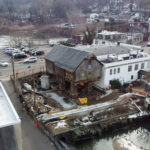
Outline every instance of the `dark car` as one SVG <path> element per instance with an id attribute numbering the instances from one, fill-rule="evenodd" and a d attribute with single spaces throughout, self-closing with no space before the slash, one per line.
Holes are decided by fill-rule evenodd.
<path id="1" fill-rule="evenodd" d="M 33 49 L 29 51 L 30 56 L 31 55 L 35 55 L 36 50 Z"/>
<path id="2" fill-rule="evenodd" d="M 33 50 L 29 52 L 30 55 L 35 56 L 39 56 L 44 54 L 44 51 L 40 50 Z"/>
<path id="3" fill-rule="evenodd" d="M 40 50 L 36 50 L 35 53 L 36 56 L 41 55 L 45 54 L 44 53 L 44 51 Z"/>
<path id="4" fill-rule="evenodd" d="M 15 59 L 26 58 L 28 56 L 26 54 L 22 53 L 17 53 L 19 54 L 15 54 L 14 57 Z"/>

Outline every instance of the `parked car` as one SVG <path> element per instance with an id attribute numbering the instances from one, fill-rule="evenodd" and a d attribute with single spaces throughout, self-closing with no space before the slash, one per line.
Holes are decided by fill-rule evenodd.
<path id="1" fill-rule="evenodd" d="M 30 51 L 28 47 L 25 47 L 22 51 L 26 53 L 30 53 L 28 52 Z"/>
<path id="2" fill-rule="evenodd" d="M 9 47 L 5 47 L 4 50 L 5 51 L 13 50 L 15 48 Z"/>
<path id="3" fill-rule="evenodd" d="M 30 57 L 26 59 L 25 58 L 24 63 L 33 63 L 37 61 L 37 58 L 35 57 Z"/>
<path id="4" fill-rule="evenodd" d="M 5 48 L 5 53 L 11 55 L 14 50 L 14 48 Z"/>
<path id="5" fill-rule="evenodd" d="M 49 43 L 50 47 L 52 47 L 56 45 L 59 45 L 60 44 L 59 41 L 54 40 L 50 40 Z"/>
<path id="6" fill-rule="evenodd" d="M 28 53 L 30 51 L 29 47 L 25 46 L 23 46 L 20 48 L 22 52 Z"/>
<path id="7" fill-rule="evenodd" d="M 20 52 L 15 54 L 12 56 L 16 59 L 22 58 L 26 58 L 27 56 L 24 52 Z"/>
<path id="8" fill-rule="evenodd" d="M 12 51 L 11 55 L 14 56 L 18 54 L 21 54 L 21 52 L 19 51 L 14 50 L 16 51 Z"/>
<path id="9" fill-rule="evenodd" d="M 45 54 L 44 53 L 44 51 L 40 50 L 36 50 L 34 55 L 36 56 L 41 55 Z"/>
<path id="10" fill-rule="evenodd" d="M 148 42 L 147 45 L 147 47 L 150 47 L 150 42 Z"/>
<path id="11" fill-rule="evenodd" d="M 30 55 L 34 55 L 36 50 L 32 49 L 30 49 L 29 52 Z"/>
<path id="12" fill-rule="evenodd" d="M 0 66 L 5 67 L 9 66 L 8 65 L 8 63 L 6 62 L 0 62 Z"/>
<path id="13" fill-rule="evenodd" d="M 20 50 L 22 50 L 26 47 L 22 46 L 21 45 Z"/>
<path id="14" fill-rule="evenodd" d="M 35 56 L 43 55 L 44 53 L 44 51 L 40 50 L 31 50 L 29 53 L 30 55 Z"/>
<path id="15" fill-rule="evenodd" d="M 5 53 L 11 56 L 14 54 L 12 53 L 18 53 L 20 51 L 18 49 L 14 48 L 10 48 L 6 50 L 5 49 Z"/>

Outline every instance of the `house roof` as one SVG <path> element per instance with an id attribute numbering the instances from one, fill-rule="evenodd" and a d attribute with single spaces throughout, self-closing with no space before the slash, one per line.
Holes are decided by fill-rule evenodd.
<path id="1" fill-rule="evenodd" d="M 45 59 L 50 61 L 54 63 L 57 66 L 71 72 L 74 72 L 76 69 L 84 59 L 88 57 L 90 54 L 89 52 L 85 52 L 85 51 L 78 50 L 74 48 L 61 45 L 57 46 L 55 46 L 45 57 Z"/>

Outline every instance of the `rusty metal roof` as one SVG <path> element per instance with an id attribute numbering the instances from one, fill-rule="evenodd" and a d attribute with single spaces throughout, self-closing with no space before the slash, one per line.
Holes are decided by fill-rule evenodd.
<path id="1" fill-rule="evenodd" d="M 45 57 L 45 59 L 50 61 L 54 63 L 57 66 L 71 72 L 74 72 L 76 69 L 84 59 L 88 57 L 91 53 L 75 49 L 75 48 L 65 46 L 61 45 L 57 46 L 55 46 Z"/>

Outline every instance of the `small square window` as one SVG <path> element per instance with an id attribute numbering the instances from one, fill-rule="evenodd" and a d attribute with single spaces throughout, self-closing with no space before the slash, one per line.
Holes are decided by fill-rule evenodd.
<path id="1" fill-rule="evenodd" d="M 138 64 L 135 64 L 135 70 L 138 70 Z"/>
<path id="2" fill-rule="evenodd" d="M 144 69 L 145 63 L 142 63 L 141 65 L 141 69 Z"/>
<path id="3" fill-rule="evenodd" d="M 120 68 L 118 68 L 118 73 L 120 73 Z"/>
<path id="4" fill-rule="evenodd" d="M 112 75 L 112 69 L 110 69 L 110 75 Z"/>
<path id="5" fill-rule="evenodd" d="M 116 74 L 116 69 L 114 69 L 114 74 Z"/>
<path id="6" fill-rule="evenodd" d="M 132 70 L 132 66 L 128 66 L 128 72 L 131 72 Z"/>
<path id="7" fill-rule="evenodd" d="M 135 76 L 131 75 L 131 79 L 135 78 L 133 77 Z"/>

